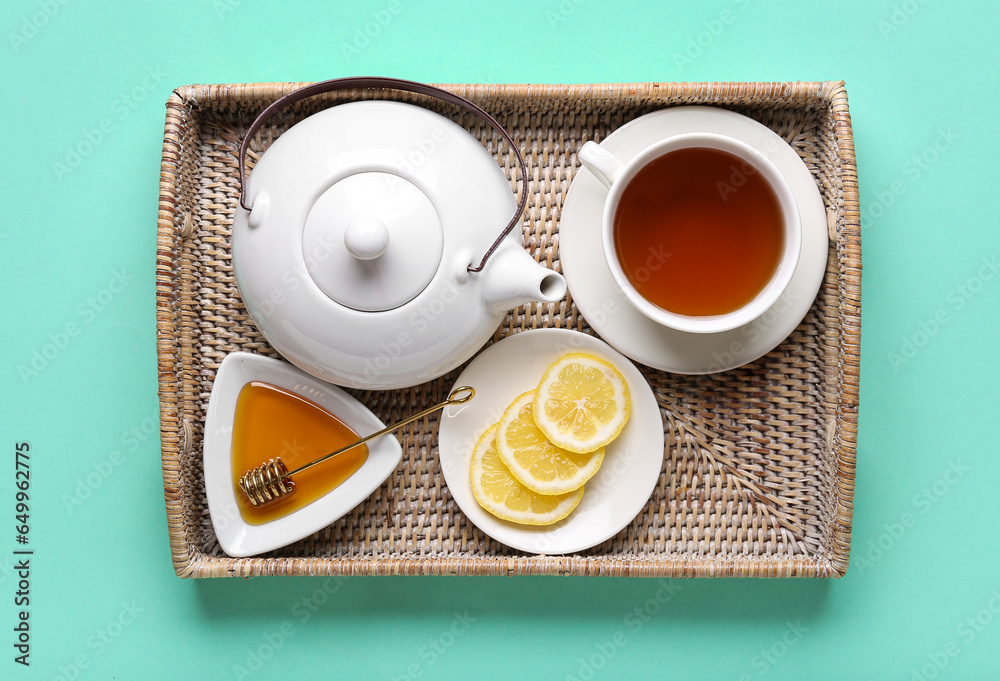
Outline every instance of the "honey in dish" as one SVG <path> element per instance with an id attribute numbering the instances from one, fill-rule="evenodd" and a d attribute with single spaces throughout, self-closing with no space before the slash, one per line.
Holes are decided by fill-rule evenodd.
<path id="1" fill-rule="evenodd" d="M 784 248 L 783 213 L 776 193 L 765 178 L 736 155 L 710 148 L 689 148 L 670 152 L 646 165 L 628 184 L 619 200 L 613 226 L 616 253 L 626 275 L 640 295 L 664 310 L 690 316 L 720 315 L 734 311 L 753 301 L 775 274 Z"/>
<path id="2" fill-rule="evenodd" d="M 368 447 L 362 445 L 293 476 L 296 490 L 291 494 L 255 508 L 239 489 L 238 478 L 245 472 L 279 456 L 289 471 L 359 439 L 358 435 L 333 415 L 311 402 L 285 390 L 263 382 L 251 382 L 244 386 L 238 397 L 234 422 L 231 462 L 239 511 L 244 521 L 252 525 L 259 525 L 287 515 L 313 502 L 344 482 L 362 466 L 368 457 Z"/>

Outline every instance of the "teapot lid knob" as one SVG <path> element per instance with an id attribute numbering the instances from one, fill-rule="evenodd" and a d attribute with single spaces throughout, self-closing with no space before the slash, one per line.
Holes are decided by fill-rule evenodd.
<path id="1" fill-rule="evenodd" d="M 363 216 L 355 219 L 346 227 L 344 234 L 344 244 L 351 255 L 360 260 L 373 260 L 383 254 L 388 246 L 390 235 L 385 223 L 376 217 L 370 216 Z"/>

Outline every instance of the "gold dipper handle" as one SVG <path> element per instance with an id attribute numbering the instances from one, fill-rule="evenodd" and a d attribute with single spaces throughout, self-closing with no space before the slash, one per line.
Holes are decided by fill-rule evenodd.
<path id="1" fill-rule="evenodd" d="M 254 506 L 270 502 L 293 492 L 296 486 L 291 476 L 345 452 L 447 406 L 466 403 L 474 397 L 475 391 L 472 387 L 464 386 L 453 390 L 445 401 L 424 410 L 402 421 L 395 423 L 289 472 L 280 458 L 271 459 L 267 462 L 244 473 L 238 480 L 238 486 Z"/>
<path id="2" fill-rule="evenodd" d="M 388 426 L 339 449 L 282 475 L 283 478 L 287 478 L 361 445 L 373 439 L 390 432 L 448 406 L 466 403 L 475 396 L 475 389 L 469 386 L 462 386 L 451 392 L 446 400 L 438 404 L 428 408 L 404 420 Z"/>

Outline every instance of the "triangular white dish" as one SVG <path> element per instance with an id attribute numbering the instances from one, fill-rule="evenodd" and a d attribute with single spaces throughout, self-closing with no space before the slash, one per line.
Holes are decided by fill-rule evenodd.
<path id="1" fill-rule="evenodd" d="M 248 353 L 230 353 L 219 367 L 212 390 L 206 418 L 203 455 L 206 492 L 211 519 L 221 548 L 232 557 L 252 556 L 279 548 L 313 534 L 348 513 L 376 490 L 398 466 L 402 456 L 401 445 L 390 433 L 368 443 L 369 455 L 362 467 L 343 483 L 316 501 L 288 515 L 262 525 L 249 525 L 241 517 L 237 504 L 231 460 L 232 438 L 237 399 L 243 386 L 252 381 L 261 381 L 303 397 L 336 416 L 359 435 L 365 435 L 383 428 L 384 424 L 362 404 L 339 388 L 325 383 L 282 361 Z"/>

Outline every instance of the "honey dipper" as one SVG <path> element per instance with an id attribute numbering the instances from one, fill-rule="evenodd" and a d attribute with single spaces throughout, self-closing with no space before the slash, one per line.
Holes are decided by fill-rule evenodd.
<path id="1" fill-rule="evenodd" d="M 385 427 L 352 443 L 303 465 L 289 472 L 279 457 L 270 459 L 266 462 L 244 473 L 238 480 L 239 487 L 253 506 L 263 505 L 292 493 L 296 487 L 292 476 L 387 433 L 399 428 L 447 406 L 466 403 L 475 396 L 475 390 L 467 385 L 453 390 L 445 401 L 424 410 L 404 420 Z"/>

